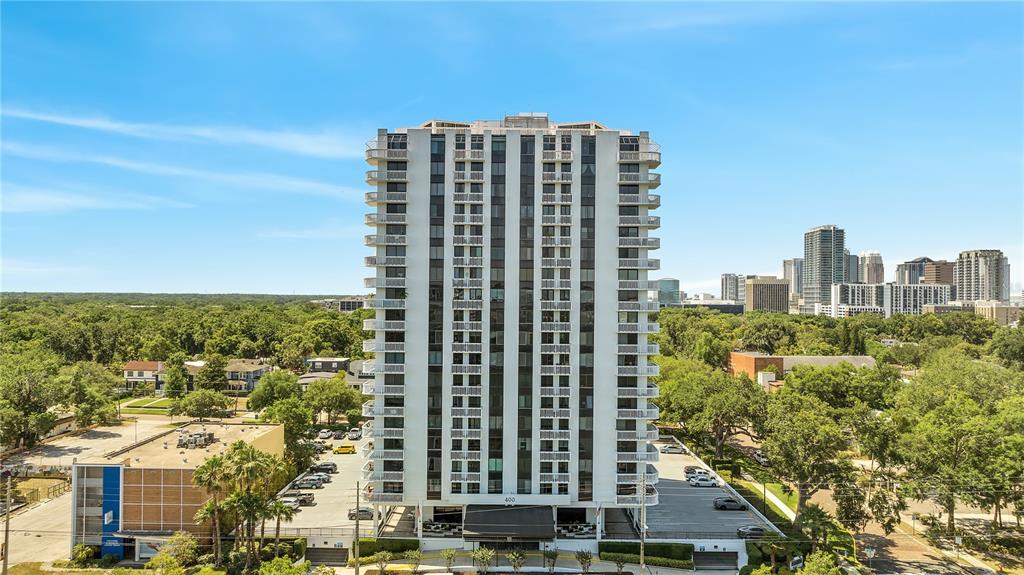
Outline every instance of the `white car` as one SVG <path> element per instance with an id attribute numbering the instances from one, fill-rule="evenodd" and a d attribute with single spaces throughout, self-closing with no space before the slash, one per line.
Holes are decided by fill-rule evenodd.
<path id="1" fill-rule="evenodd" d="M 768 459 L 761 450 L 758 450 L 753 453 L 752 457 L 759 465 L 766 466 L 770 465 Z"/>
<path id="2" fill-rule="evenodd" d="M 348 431 L 347 438 L 354 441 L 362 439 L 362 430 L 358 427 L 354 427 Z"/>
<path id="3" fill-rule="evenodd" d="M 284 497 L 279 500 L 283 503 L 290 506 L 293 510 L 298 510 L 300 506 L 300 502 L 299 499 L 291 497 Z"/>
<path id="4" fill-rule="evenodd" d="M 671 443 L 661 447 L 660 452 L 667 454 L 681 454 L 685 453 L 685 449 L 680 445 L 675 443 Z"/>
<path id="5" fill-rule="evenodd" d="M 688 481 L 691 486 L 698 487 L 717 487 L 718 485 L 717 481 L 709 476 L 703 475 L 695 475 Z"/>
<path id="6" fill-rule="evenodd" d="M 322 439 L 331 439 L 333 436 L 333 432 L 330 430 L 326 429 L 322 429 L 318 434 L 317 438 Z"/>

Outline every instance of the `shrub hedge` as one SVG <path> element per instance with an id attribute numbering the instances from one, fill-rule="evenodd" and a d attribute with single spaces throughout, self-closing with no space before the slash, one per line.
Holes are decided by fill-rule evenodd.
<path id="1" fill-rule="evenodd" d="M 415 550 L 420 548 L 418 540 L 412 539 L 384 539 L 360 538 L 359 543 L 360 558 L 375 554 L 380 551 L 387 551 L 396 554 L 411 550 Z"/>
<path id="2" fill-rule="evenodd" d="M 671 543 L 645 543 L 645 557 L 656 557 L 679 560 L 691 560 L 694 548 L 693 544 Z M 599 553 L 609 553 L 639 555 L 640 549 L 639 543 L 627 542 L 599 542 Z"/>
<path id="3" fill-rule="evenodd" d="M 646 556 L 645 552 L 645 564 L 679 569 L 694 569 L 694 564 L 692 560 L 675 559 L 666 557 Z M 621 561 L 625 563 L 640 564 L 640 558 L 639 554 L 607 552 L 601 552 L 598 557 L 604 561 L 612 562 Z"/>
<path id="4" fill-rule="evenodd" d="M 755 543 L 751 541 L 746 541 L 746 551 L 748 558 L 748 565 L 755 566 L 759 566 L 764 563 L 764 556 L 759 546 Z"/>

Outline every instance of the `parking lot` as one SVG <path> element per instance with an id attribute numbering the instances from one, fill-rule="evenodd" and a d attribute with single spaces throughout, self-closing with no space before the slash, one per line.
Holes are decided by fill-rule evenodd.
<path id="1" fill-rule="evenodd" d="M 315 504 L 311 506 L 301 506 L 299 512 L 292 521 L 282 524 L 282 531 L 291 533 L 313 535 L 319 532 L 328 533 L 334 530 L 350 530 L 354 528 L 354 521 L 349 520 L 347 516 L 348 509 L 355 507 L 356 491 L 356 482 L 361 480 L 361 467 L 365 461 L 359 454 L 336 454 L 329 451 L 320 456 L 319 462 L 334 462 L 338 467 L 338 473 L 331 474 L 331 481 L 318 489 L 302 490 L 315 494 Z M 345 444 L 359 444 L 365 441 L 327 440 L 331 448 Z M 360 529 L 367 532 L 372 525 L 372 521 L 361 520 Z"/>
<path id="2" fill-rule="evenodd" d="M 659 474 L 657 489 L 659 496 L 659 504 L 647 508 L 648 537 L 653 539 L 704 538 L 735 538 L 737 528 L 747 525 L 758 525 L 771 528 L 749 509 L 741 511 L 714 510 L 713 499 L 720 497 L 728 497 L 732 494 L 720 487 L 692 487 L 685 479 L 684 466 L 701 464 L 689 454 L 672 454 L 660 453 L 660 459 L 655 465 Z M 659 448 L 667 443 L 658 442 Z"/>
<path id="3" fill-rule="evenodd" d="M 167 430 L 168 418 L 141 417 L 134 421 L 126 421 L 119 425 L 103 426 L 88 430 L 80 434 L 71 434 L 58 437 L 39 445 L 28 451 L 11 456 L 5 461 L 5 465 L 62 466 L 70 467 L 76 459 L 81 460 L 101 457 L 105 453 L 113 451 Z"/>

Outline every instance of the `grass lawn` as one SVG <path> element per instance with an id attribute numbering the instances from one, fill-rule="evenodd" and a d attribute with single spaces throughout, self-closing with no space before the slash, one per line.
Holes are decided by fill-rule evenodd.
<path id="1" fill-rule="evenodd" d="M 173 400 L 169 398 L 161 398 L 156 401 L 146 406 L 152 408 L 156 407 L 159 408 L 169 408 L 173 404 Z"/>
<path id="2" fill-rule="evenodd" d="M 150 397 L 141 398 L 132 400 L 127 403 L 121 404 L 125 407 L 134 408 L 140 408 L 146 406 L 152 402 L 156 401 L 156 398 Z"/>
<path id="3" fill-rule="evenodd" d="M 767 483 L 766 486 L 768 491 L 769 491 L 775 495 L 788 506 L 791 510 L 796 511 L 798 499 L 796 492 L 791 490 L 787 494 L 783 485 L 778 483 Z"/>
<path id="4" fill-rule="evenodd" d="M 168 415 L 168 409 L 164 408 L 121 408 L 121 414 L 136 414 L 159 415 Z"/>
<path id="5" fill-rule="evenodd" d="M 760 489 L 754 489 L 753 484 L 744 480 L 737 479 L 730 483 L 738 492 L 754 506 L 765 515 L 765 517 L 784 532 L 788 533 L 792 532 L 792 524 L 784 514 L 772 503 L 764 500 Z"/>
<path id="6" fill-rule="evenodd" d="M 9 575 L 105 575 L 110 571 L 101 569 L 89 570 L 72 569 L 64 570 L 55 567 L 53 571 L 41 569 L 42 564 L 37 562 L 21 563 L 9 568 Z M 147 573 L 147 571 L 139 570 L 139 574 Z"/>

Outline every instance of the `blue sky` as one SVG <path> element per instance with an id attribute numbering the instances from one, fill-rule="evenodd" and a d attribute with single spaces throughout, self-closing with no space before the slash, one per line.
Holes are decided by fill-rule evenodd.
<path id="1" fill-rule="evenodd" d="M 521 111 L 545 111 L 558 122 L 597 120 L 610 126 L 649 131 L 663 149 L 661 275 L 678 277 L 687 291 L 717 291 L 720 272 L 781 273 L 781 259 L 801 255 L 804 230 L 829 222 L 845 226 L 850 249 L 882 251 L 890 279 L 897 262 L 923 255 L 952 260 L 961 249 L 1000 248 L 1010 256 L 1016 290 L 1022 277 L 1024 14 L 1021 3 L 685 4 L 510 4 L 4 3 L 2 9 L 2 284 L 3 290 L 297 293 L 361 293 L 364 270 L 364 144 L 378 128 L 414 125 L 428 119 L 490 119 Z"/>

